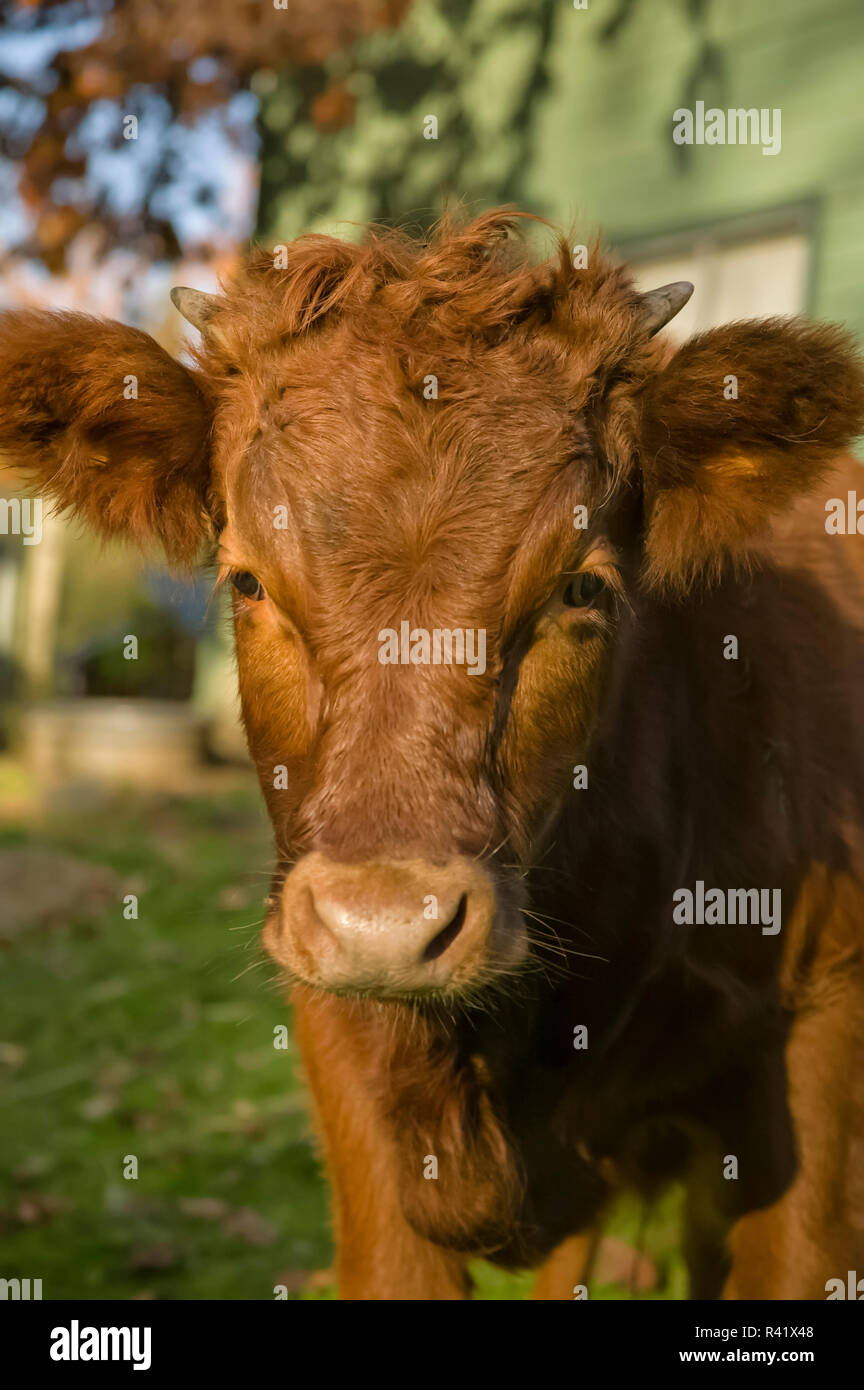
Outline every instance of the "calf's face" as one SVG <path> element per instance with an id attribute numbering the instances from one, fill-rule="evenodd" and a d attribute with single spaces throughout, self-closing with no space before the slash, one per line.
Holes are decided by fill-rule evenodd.
<path id="1" fill-rule="evenodd" d="M 349 322 L 273 363 L 272 378 L 238 386 L 233 430 L 250 444 L 225 471 L 226 523 L 219 545 L 223 574 L 233 579 L 236 640 L 244 720 L 286 869 L 264 938 L 273 954 L 304 979 L 333 988 L 382 992 L 453 991 L 519 965 L 527 949 L 518 872 L 536 850 L 583 754 L 600 700 L 625 580 L 627 537 L 621 520 L 600 505 L 613 474 L 596 453 L 578 389 L 555 359 L 525 341 L 479 348 L 461 361 L 441 361 L 433 338 L 421 337 L 410 351 L 436 378 L 437 398 L 425 398 L 397 350 L 385 340 L 362 349 Z"/>
<path id="2" fill-rule="evenodd" d="M 680 286 L 640 298 L 624 271 L 595 256 L 591 269 L 574 270 L 563 244 L 556 261 L 535 265 L 508 257 L 499 245 L 505 219 L 496 213 L 425 246 L 389 236 L 359 248 L 317 237 L 295 242 L 279 269 L 262 252 L 252 256 L 223 298 L 179 291 L 175 300 L 204 333 L 195 371 L 173 361 L 143 333 L 74 316 L 11 314 L 0 325 L 0 443 L 34 471 L 39 485 L 108 534 L 156 535 L 173 557 L 189 557 L 207 537 L 217 542 L 221 581 L 232 587 L 242 714 L 276 836 L 278 866 L 264 940 L 272 955 L 303 981 L 332 990 L 392 996 L 464 995 L 524 968 L 539 945 L 527 926 L 524 876 L 573 798 L 574 769 L 586 761 L 623 621 L 643 591 L 667 592 L 676 602 L 743 552 L 775 510 L 794 499 L 862 426 L 862 374 L 849 344 L 837 330 L 769 321 L 714 330 L 670 356 L 652 336 L 687 296 Z M 138 384 L 133 401 L 122 392 L 130 372 Z"/>

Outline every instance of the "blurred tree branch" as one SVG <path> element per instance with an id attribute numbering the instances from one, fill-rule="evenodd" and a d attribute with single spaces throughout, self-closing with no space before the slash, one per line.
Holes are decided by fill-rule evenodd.
<path id="1" fill-rule="evenodd" d="M 359 37 L 399 22 L 411 0 L 281 0 L 282 9 L 272 0 L 4 0 L 0 5 L 0 37 L 6 35 L 3 86 L 0 96 L 0 155 L 15 168 L 26 230 L 5 250 L 38 258 L 53 271 L 63 270 L 71 242 L 84 226 L 97 232 L 100 255 L 119 245 L 153 259 L 177 256 L 183 236 L 172 210 L 172 191 L 205 208 L 213 201 L 212 168 L 189 168 L 183 157 L 183 136 L 209 115 L 218 115 L 221 137 L 253 157 L 256 147 L 253 99 L 238 113 L 234 98 L 249 90 L 253 75 L 263 70 L 279 72 L 317 66 Z M 100 171 L 100 159 L 133 146 L 129 116 L 151 129 L 146 158 L 143 140 L 134 151 L 134 179 L 124 198 L 117 197 L 116 180 Z M 324 130 L 351 119 L 351 112 L 337 93 L 320 97 L 314 116 Z"/>

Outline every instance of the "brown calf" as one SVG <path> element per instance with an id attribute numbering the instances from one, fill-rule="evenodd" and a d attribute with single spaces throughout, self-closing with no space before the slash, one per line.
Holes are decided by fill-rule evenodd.
<path id="1" fill-rule="evenodd" d="M 699 335 L 673 354 L 653 336 L 687 298 L 689 285 L 638 296 L 626 271 L 594 251 L 589 269 L 574 269 L 565 244 L 539 265 L 511 247 L 507 214 L 495 213 L 421 243 L 385 232 L 359 246 L 301 237 L 280 263 L 256 251 L 221 297 L 177 290 L 174 301 L 204 334 L 194 370 L 172 360 L 144 333 L 74 314 L 7 313 L 0 329 L 0 446 L 35 473 L 38 486 L 105 534 L 159 539 L 178 562 L 216 539 L 223 578 L 232 582 L 243 717 L 275 831 L 277 863 L 264 944 L 293 980 L 297 1026 L 334 1190 L 343 1298 L 447 1299 L 467 1296 L 466 1259 L 481 1254 L 506 1266 L 540 1265 L 538 1297 L 570 1298 L 610 1193 L 623 1182 L 650 1193 L 676 1178 L 687 1186 L 686 1244 L 694 1297 L 825 1298 L 827 1281 L 864 1268 L 864 782 L 861 539 L 826 533 L 825 500 L 858 482 L 821 483 L 864 423 L 864 373 L 844 333 L 798 320 L 738 323 Z"/>

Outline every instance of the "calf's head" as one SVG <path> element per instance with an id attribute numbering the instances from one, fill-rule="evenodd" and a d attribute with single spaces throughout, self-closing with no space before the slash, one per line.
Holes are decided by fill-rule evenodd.
<path id="1" fill-rule="evenodd" d="M 563 241 L 552 259 L 537 264 L 513 248 L 506 214 L 495 213 L 421 243 L 388 232 L 356 246 L 313 235 L 277 253 L 254 252 L 220 297 L 175 290 L 175 303 L 203 334 L 193 367 L 176 362 L 142 332 L 75 314 L 7 313 L 0 327 L 0 448 L 34 472 L 37 486 L 106 534 L 158 540 L 181 563 L 214 542 L 222 581 L 232 589 L 243 719 L 275 831 L 279 866 L 264 942 L 299 979 L 333 990 L 391 995 L 457 995 L 522 969 L 533 950 L 524 914 L 523 875 L 547 840 L 587 755 L 622 625 L 646 592 L 683 597 L 735 561 L 776 512 L 808 488 L 862 424 L 862 376 L 850 344 L 838 330 L 789 320 L 736 324 L 700 335 L 672 354 L 654 335 L 689 296 L 689 285 L 639 296 L 625 270 L 596 252 L 577 270 Z"/>

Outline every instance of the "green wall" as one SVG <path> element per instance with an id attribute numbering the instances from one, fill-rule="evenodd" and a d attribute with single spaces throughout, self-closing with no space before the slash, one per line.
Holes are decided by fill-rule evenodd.
<path id="1" fill-rule="evenodd" d="M 313 228 L 358 235 L 340 219 L 394 218 L 427 225 L 448 197 L 478 208 L 506 200 L 583 229 L 586 237 L 599 226 L 609 242 L 623 244 L 738 218 L 768 218 L 784 208 L 798 208 L 812 232 L 813 258 L 809 310 L 818 316 L 846 320 L 864 339 L 864 4 L 859 0 L 589 0 L 587 11 L 574 9 L 571 0 L 417 0 L 400 29 L 379 33 L 300 78 L 261 79 L 263 148 L 260 235 L 281 241 Z M 765 157 L 758 146 L 674 146 L 671 113 L 700 99 L 719 107 L 781 108 L 782 150 Z M 328 89 L 346 93 L 355 106 L 353 118 L 339 129 L 315 124 L 314 103 Z M 438 140 L 423 139 L 423 117 L 438 116 Z"/>
<path id="2" fill-rule="evenodd" d="M 522 192 L 530 205 L 544 207 L 565 220 L 575 213 L 597 221 L 610 239 L 621 241 L 799 204 L 810 206 L 815 236 L 810 311 L 820 316 L 847 320 L 864 338 L 864 5 L 858 0 L 735 0 L 705 5 L 702 23 L 688 23 L 686 5 L 673 0 L 638 4 L 613 43 L 599 44 L 597 35 L 611 6 L 594 2 L 585 13 L 561 7 L 550 65 L 550 90 L 536 114 L 533 143 L 535 158 Z M 783 145 L 777 156 L 765 156 L 754 146 L 691 146 L 685 163 L 671 138 L 673 111 L 699 97 L 720 107 L 781 108 Z M 716 76 L 695 80 L 688 94 L 688 79 L 707 44 L 716 55 Z"/>

